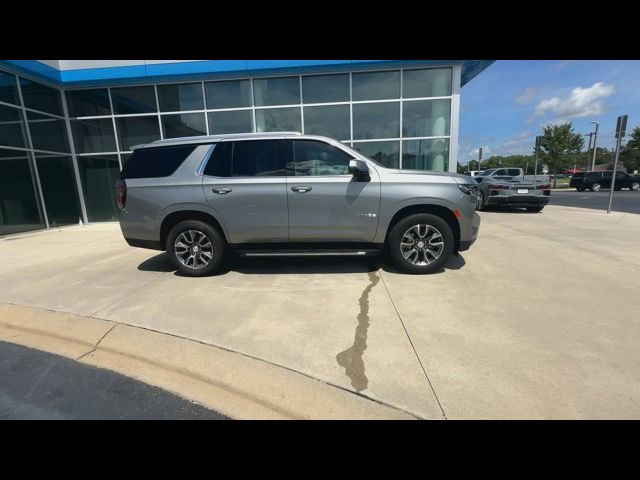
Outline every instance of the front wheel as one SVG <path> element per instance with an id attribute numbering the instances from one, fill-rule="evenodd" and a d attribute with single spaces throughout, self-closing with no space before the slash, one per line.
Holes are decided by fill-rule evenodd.
<path id="1" fill-rule="evenodd" d="M 594 183 L 591 187 L 590 189 L 594 192 L 596 192 L 600 191 L 601 187 L 602 186 L 598 183 Z"/>
<path id="2" fill-rule="evenodd" d="M 635 191 L 640 191 L 640 182 L 632 182 L 630 186 L 630 190 Z"/>
<path id="3" fill-rule="evenodd" d="M 166 243 L 166 249 L 172 263 L 181 274 L 193 277 L 198 277 L 210 275 L 218 271 L 225 256 L 226 242 L 220 233 L 213 227 L 205 222 L 194 220 L 187 220 L 179 223 L 172 228 L 168 235 Z"/>
<path id="4" fill-rule="evenodd" d="M 453 233 L 448 223 L 438 216 L 431 214 L 413 214 L 399 221 L 392 229 L 387 240 L 387 246 L 391 260 L 398 269 L 406 273 L 421 274 L 427 274 L 440 270 L 452 254 L 455 240 Z"/>

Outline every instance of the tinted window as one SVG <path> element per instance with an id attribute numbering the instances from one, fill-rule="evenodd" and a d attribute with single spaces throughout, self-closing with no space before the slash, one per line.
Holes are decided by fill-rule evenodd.
<path id="1" fill-rule="evenodd" d="M 32 142 L 35 149 L 57 152 L 69 152 L 69 142 L 65 120 L 54 117 L 28 112 L 27 115 Z"/>
<path id="2" fill-rule="evenodd" d="M 284 176 L 286 173 L 284 162 L 279 159 L 277 153 L 278 140 L 253 140 L 251 141 L 242 141 L 234 142 L 233 151 L 232 176 L 237 177 L 270 176 Z"/>
<path id="3" fill-rule="evenodd" d="M 104 119 L 72 120 L 71 124 L 76 150 L 79 153 L 106 152 L 117 151 L 113 126 L 111 118 Z"/>
<path id="4" fill-rule="evenodd" d="M 573 174 L 573 178 L 580 178 L 584 177 L 584 173 L 580 172 Z"/>
<path id="5" fill-rule="evenodd" d="M 126 162 L 123 168 L 122 176 L 126 179 L 131 178 L 149 178 L 166 177 L 174 173 L 187 157 L 197 147 L 194 145 L 183 145 L 181 146 L 176 146 L 157 148 L 148 148 L 135 150 L 133 154 Z"/>
<path id="6" fill-rule="evenodd" d="M 132 146 L 148 143 L 160 139 L 160 134 L 158 122 L 158 116 L 128 117 L 117 118 L 116 122 L 121 150 L 130 150 Z"/>
<path id="7" fill-rule="evenodd" d="M 251 106 L 251 88 L 249 80 L 234 80 L 230 81 L 220 81 L 205 83 L 207 109 L 216 109 L 246 107 Z"/>
<path id="8" fill-rule="evenodd" d="M 339 140 L 350 138 L 350 109 L 349 105 L 333 105 L 327 106 L 304 107 L 304 113 L 305 133 L 315 135 L 322 135 L 331 137 Z"/>
<path id="9" fill-rule="evenodd" d="M 392 102 L 390 103 L 379 103 L 357 104 L 353 104 L 353 139 L 369 139 L 396 138 L 400 136 L 400 106 L 399 102 Z"/>
<path id="10" fill-rule="evenodd" d="M 595 180 L 600 178 L 601 176 L 599 172 L 588 172 L 585 178 L 589 180 Z"/>
<path id="11" fill-rule="evenodd" d="M 51 113 L 62 116 L 63 112 L 60 92 L 56 89 L 22 78 L 20 78 L 20 84 L 25 107 L 28 107 L 33 109 Z"/>
<path id="12" fill-rule="evenodd" d="M 169 138 L 204 135 L 206 134 L 206 130 L 205 117 L 203 113 L 187 113 L 181 114 L 162 115 L 162 126 L 164 134 L 164 138 Z"/>
<path id="13" fill-rule="evenodd" d="M 507 170 L 505 169 L 498 169 L 493 176 L 506 176 L 507 174 Z"/>
<path id="14" fill-rule="evenodd" d="M 287 77 L 283 78 L 272 78 L 258 79 L 254 80 L 254 97 L 256 106 L 283 105 L 300 103 L 300 81 L 298 77 Z"/>
<path id="15" fill-rule="evenodd" d="M 387 141 L 383 142 L 362 142 L 354 143 L 354 148 L 361 152 L 363 154 L 384 166 L 390 168 L 399 168 L 399 156 L 400 142 L 396 141 Z"/>
<path id="16" fill-rule="evenodd" d="M 107 89 L 92 89 L 88 90 L 66 91 L 66 97 L 70 117 L 98 116 L 103 115 L 111 115 L 111 109 Z"/>
<path id="17" fill-rule="evenodd" d="M 259 132 L 282 131 L 301 131 L 301 113 L 299 107 L 289 107 L 285 108 L 259 109 L 255 111 L 256 119 L 256 130 Z"/>
<path id="18" fill-rule="evenodd" d="M 295 176 L 302 176 L 339 175 L 348 175 L 348 170 L 349 162 L 352 158 L 349 154 L 337 148 L 322 142 L 301 140 L 293 142 L 294 148 Z"/>
<path id="19" fill-rule="evenodd" d="M 26 147 L 26 137 L 24 124 L 21 111 L 17 108 L 13 108 L 0 105 L 0 145 L 24 148 Z"/>
<path id="20" fill-rule="evenodd" d="M 253 132 L 253 127 L 252 114 L 251 110 L 236 110 L 238 111 L 215 112 L 208 112 L 209 122 L 209 129 L 212 134 L 241 133 Z"/>
<path id="21" fill-rule="evenodd" d="M 231 177 L 231 166 L 233 142 L 221 142 L 216 145 L 207 163 L 203 173 L 208 176 L 225 177 Z"/>
<path id="22" fill-rule="evenodd" d="M 392 99 L 400 97 L 400 71 L 392 71 L 390 72 L 356 73 L 352 74 L 352 93 L 354 101 L 367 100 Z"/>
<path id="23" fill-rule="evenodd" d="M 518 176 L 520 175 L 520 171 L 517 169 L 508 169 L 508 175 L 513 176 Z"/>
<path id="24" fill-rule="evenodd" d="M 350 97 L 349 78 L 349 74 L 339 74 L 337 75 L 329 75 L 307 76 L 302 76 L 302 90 L 304 103 L 323 103 L 349 101 Z"/>
<path id="25" fill-rule="evenodd" d="M 14 104 L 19 106 L 19 100 L 18 96 L 16 83 L 15 76 L 11 74 L 0 72 L 0 101 Z"/>
<path id="26" fill-rule="evenodd" d="M 111 88 L 111 92 L 114 111 L 115 114 L 130 114 L 156 112 L 157 110 L 155 91 L 153 86 L 138 86 L 132 87 Z"/>
<path id="27" fill-rule="evenodd" d="M 176 84 L 160 85 L 157 87 L 158 95 L 160 111 L 200 110 L 204 108 L 202 85 L 199 83 L 193 83 L 191 84 Z"/>
<path id="28" fill-rule="evenodd" d="M 447 96 L 451 95 L 451 79 L 452 71 L 449 67 L 445 69 L 405 70 L 403 74 L 403 98 L 427 97 L 440 96 Z"/>

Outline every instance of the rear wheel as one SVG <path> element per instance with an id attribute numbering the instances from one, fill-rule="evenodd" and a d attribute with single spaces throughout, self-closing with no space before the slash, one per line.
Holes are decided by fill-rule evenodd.
<path id="1" fill-rule="evenodd" d="M 630 190 L 635 191 L 640 191 L 640 182 L 632 182 L 630 186 Z"/>
<path id="2" fill-rule="evenodd" d="M 576 189 L 578 192 L 582 192 L 584 191 L 584 187 L 576 187 Z"/>
<path id="3" fill-rule="evenodd" d="M 537 213 L 542 211 L 544 207 L 545 206 L 532 206 L 530 207 L 526 207 L 526 209 L 528 212 L 532 212 Z"/>
<path id="4" fill-rule="evenodd" d="M 440 217 L 430 214 L 413 214 L 399 221 L 392 229 L 387 240 L 387 246 L 391 260 L 397 268 L 406 273 L 421 274 L 431 273 L 442 268 L 453 252 L 455 239 L 450 226 Z"/>
<path id="5" fill-rule="evenodd" d="M 593 183 L 590 189 L 594 192 L 596 192 L 600 191 L 601 187 L 602 186 L 598 183 Z"/>
<path id="6" fill-rule="evenodd" d="M 188 276 L 197 277 L 210 275 L 219 270 L 226 252 L 226 242 L 220 233 L 213 227 L 205 222 L 194 220 L 187 220 L 179 223 L 172 228 L 168 235 L 166 243 L 166 249 L 172 263 L 181 274 Z"/>

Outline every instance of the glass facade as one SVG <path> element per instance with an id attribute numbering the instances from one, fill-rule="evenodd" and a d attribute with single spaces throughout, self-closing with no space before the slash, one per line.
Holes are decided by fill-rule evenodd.
<path id="1" fill-rule="evenodd" d="M 335 72 L 217 80 L 211 79 L 144 85 L 60 89 L 7 71 L 0 72 L 0 234 L 87 221 L 118 220 L 114 183 L 133 146 L 165 138 L 212 134 L 289 131 L 328 136 L 350 145 L 386 166 L 394 168 L 449 170 L 449 148 L 452 131 L 453 67 L 438 67 L 352 72 Z"/>

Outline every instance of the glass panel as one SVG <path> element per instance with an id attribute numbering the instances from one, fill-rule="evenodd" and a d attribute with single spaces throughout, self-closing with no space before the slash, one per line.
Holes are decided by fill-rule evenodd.
<path id="1" fill-rule="evenodd" d="M 6 106 L 0 105 L 0 145 L 23 148 L 27 148 L 26 135 L 22 113 L 19 109 Z"/>
<path id="2" fill-rule="evenodd" d="M 452 72 L 452 68 L 445 68 L 443 69 L 433 69 L 405 70 L 403 73 L 403 97 L 408 98 L 442 96 L 451 96 Z"/>
<path id="3" fill-rule="evenodd" d="M 389 168 L 399 168 L 399 161 L 400 141 L 386 141 L 384 142 L 355 142 L 352 147 L 359 151 L 364 155 L 369 157 L 381 164 Z"/>
<path id="4" fill-rule="evenodd" d="M 402 169 L 408 169 L 446 171 L 448 170 L 449 149 L 449 139 L 430 139 L 428 140 L 408 140 L 403 142 Z"/>
<path id="5" fill-rule="evenodd" d="M 350 101 L 349 82 L 349 74 L 339 74 L 337 75 L 328 75 L 306 76 L 302 76 L 303 92 L 303 103 L 322 103 Z"/>
<path id="6" fill-rule="evenodd" d="M 294 150 L 295 176 L 315 176 L 338 175 L 349 175 L 349 162 L 352 157 L 345 152 L 335 147 L 319 141 L 310 141 L 300 140 L 294 142 Z"/>
<path id="7" fill-rule="evenodd" d="M 403 137 L 409 137 L 432 136 L 445 136 L 449 135 L 450 121 L 450 100 L 432 100 L 403 102 Z"/>
<path id="8" fill-rule="evenodd" d="M 233 147 L 233 142 L 219 142 L 215 147 L 207 163 L 203 173 L 207 176 L 224 177 L 231 177 L 231 167 Z"/>
<path id="9" fill-rule="evenodd" d="M 157 85 L 160 111 L 200 110 L 204 109 L 204 105 L 202 87 L 201 83 L 193 83 L 189 84 L 179 84 Z"/>
<path id="10" fill-rule="evenodd" d="M 251 106 L 251 88 L 249 80 L 234 80 L 232 81 L 218 81 L 205 83 L 206 104 L 208 109 L 238 108 Z"/>
<path id="11" fill-rule="evenodd" d="M 197 145 L 191 144 L 184 145 L 168 146 L 156 148 L 145 148 L 137 149 L 127 160 L 123 167 L 122 178 L 126 179 L 141 178 L 155 178 L 171 176 L 197 147 Z"/>
<path id="12" fill-rule="evenodd" d="M 131 150 L 131 146 L 148 143 L 160 139 L 160 134 L 157 115 L 147 117 L 125 117 L 116 119 L 119 143 L 122 150 Z"/>
<path id="13" fill-rule="evenodd" d="M 249 133 L 253 131 L 251 110 L 237 110 L 239 111 L 213 112 L 208 113 L 209 120 L 209 129 L 212 134 L 241 133 Z"/>
<path id="14" fill-rule="evenodd" d="M 120 177 L 119 163 L 117 155 L 105 155 L 103 156 L 88 156 L 78 157 L 78 164 L 83 190 L 86 208 L 89 221 L 114 221 L 118 220 L 118 210 L 115 191 L 115 183 Z"/>
<path id="15" fill-rule="evenodd" d="M 38 171 L 48 218 L 50 226 L 80 223 L 81 213 L 71 156 L 49 156 L 45 155 L 36 157 Z"/>
<path id="16" fill-rule="evenodd" d="M 284 78 L 274 78 L 258 79 L 254 80 L 254 90 L 255 106 L 262 106 L 296 104 L 300 104 L 300 86 L 298 77 L 286 77 Z"/>
<path id="17" fill-rule="evenodd" d="M 67 91 L 65 94 L 70 117 L 99 116 L 110 115 L 111 111 L 107 89 L 92 89 L 86 90 Z"/>
<path id="18" fill-rule="evenodd" d="M 9 103 L 17 105 L 20 105 L 16 82 L 14 75 L 8 73 L 0 72 L 0 101 Z"/>
<path id="19" fill-rule="evenodd" d="M 235 141 L 233 149 L 232 176 L 248 177 L 259 176 L 282 176 L 286 175 L 285 167 L 281 157 L 277 156 L 277 140 L 253 140 L 251 141 Z"/>
<path id="20" fill-rule="evenodd" d="M 24 103 L 26 107 L 62 116 L 63 112 L 60 92 L 56 89 L 22 78 L 20 78 L 20 84 Z"/>
<path id="21" fill-rule="evenodd" d="M 3 235 L 46 227 L 39 213 L 35 188 L 27 156 L 22 152 L 0 149 L 0 235 Z"/>
<path id="22" fill-rule="evenodd" d="M 290 108 L 266 109 L 262 109 L 256 110 L 256 128 L 257 132 L 288 131 L 301 131 L 301 123 L 300 108 L 296 107 L 288 107 Z"/>
<path id="23" fill-rule="evenodd" d="M 111 92 L 114 111 L 115 114 L 125 114 L 148 113 L 157 111 L 155 92 L 153 86 L 138 86 L 134 87 L 112 88 Z"/>
<path id="24" fill-rule="evenodd" d="M 390 72 L 354 73 L 352 76 L 353 101 L 368 100 L 393 99 L 400 97 L 400 71 L 392 71 Z"/>
<path id="25" fill-rule="evenodd" d="M 69 152 L 69 142 L 65 120 L 34 113 L 27 111 L 27 118 L 32 141 L 34 149 L 44 150 L 58 152 Z"/>
<path id="26" fill-rule="evenodd" d="M 350 138 L 350 110 L 349 105 L 337 105 L 331 106 L 304 107 L 304 113 L 305 133 L 308 134 L 328 136 L 339 140 Z"/>
<path id="27" fill-rule="evenodd" d="M 170 138 L 191 136 L 206 135 L 206 126 L 204 113 L 190 113 L 187 114 L 163 115 L 161 118 L 164 138 Z"/>
<path id="28" fill-rule="evenodd" d="M 353 104 L 353 131 L 354 139 L 398 138 L 400 133 L 400 106 L 399 102 L 392 102 L 388 103 Z"/>
<path id="29" fill-rule="evenodd" d="M 110 117 L 103 119 L 77 120 L 71 120 L 71 125 L 74 141 L 76 153 L 111 152 L 117 151 L 112 120 Z"/>

